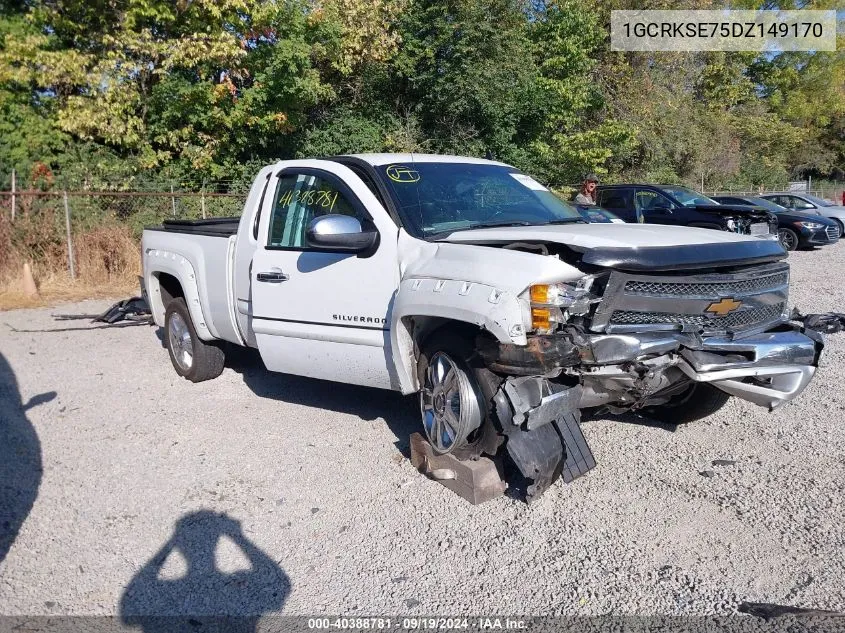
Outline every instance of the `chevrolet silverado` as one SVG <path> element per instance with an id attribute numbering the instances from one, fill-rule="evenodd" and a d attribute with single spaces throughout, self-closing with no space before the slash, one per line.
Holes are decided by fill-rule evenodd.
<path id="1" fill-rule="evenodd" d="M 435 452 L 469 460 L 503 451 L 530 482 L 528 498 L 535 498 L 560 476 L 568 482 L 595 466 L 579 425 L 581 410 L 633 411 L 678 424 L 714 414 L 732 395 L 770 409 L 796 398 L 813 376 L 824 344 L 820 335 L 788 319 L 789 269 L 780 243 L 725 231 L 649 224 L 589 223 L 537 181 L 507 164 L 471 158 L 410 154 L 373 154 L 278 162 L 258 172 L 240 218 L 169 222 L 143 232 L 143 279 L 155 323 L 161 327 L 175 372 L 196 383 L 221 374 L 228 344 L 256 348 L 268 370 L 418 394 L 421 427 Z"/>

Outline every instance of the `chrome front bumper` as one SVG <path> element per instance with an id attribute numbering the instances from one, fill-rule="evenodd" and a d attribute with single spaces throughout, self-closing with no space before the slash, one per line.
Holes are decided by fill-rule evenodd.
<path id="1" fill-rule="evenodd" d="M 792 329 L 787 331 L 764 333 L 737 340 L 722 338 L 704 338 L 700 349 L 680 349 L 681 360 L 678 366 L 691 379 L 698 382 L 706 382 L 730 394 L 772 410 L 797 397 L 811 381 L 817 367 L 824 344 L 823 336 L 813 330 Z"/>
<path id="2" fill-rule="evenodd" d="M 809 383 L 815 373 L 824 344 L 823 336 L 816 331 L 788 324 L 779 327 L 778 331 L 755 334 L 742 337 L 704 337 L 693 334 L 656 332 L 596 335 L 589 337 L 590 358 L 583 359 L 586 365 L 618 365 L 668 355 L 672 364 L 692 381 L 709 383 L 730 394 L 772 410 L 798 396 Z"/>

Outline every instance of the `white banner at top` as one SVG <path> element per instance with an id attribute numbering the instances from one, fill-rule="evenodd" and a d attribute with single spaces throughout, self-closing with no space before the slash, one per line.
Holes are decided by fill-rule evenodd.
<path id="1" fill-rule="evenodd" d="M 611 49 L 618 51 L 753 51 L 761 52 L 802 51 L 835 51 L 837 44 L 837 23 L 835 10 L 754 11 L 750 10 L 613 10 L 611 14 Z"/>

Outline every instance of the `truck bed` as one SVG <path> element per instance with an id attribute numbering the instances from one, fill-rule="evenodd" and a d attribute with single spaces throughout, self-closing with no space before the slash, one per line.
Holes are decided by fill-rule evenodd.
<path id="1" fill-rule="evenodd" d="M 229 237 L 237 234 L 240 217 L 225 217 L 223 218 L 217 218 L 201 220 L 167 220 L 163 221 L 162 226 L 154 227 L 148 227 L 148 230 L 164 231 L 168 232 L 201 235 L 216 237 Z"/>

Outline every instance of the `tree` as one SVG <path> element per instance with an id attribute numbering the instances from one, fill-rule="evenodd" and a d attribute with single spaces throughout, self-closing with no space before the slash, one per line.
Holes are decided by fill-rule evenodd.
<path id="1" fill-rule="evenodd" d="M 429 140 L 432 150 L 481 156 L 489 152 L 503 158 L 508 157 L 516 144 L 529 135 L 524 133 L 522 123 L 530 119 L 536 74 L 523 6 L 514 0 L 412 0 L 400 20 L 399 29 L 402 45 L 391 65 L 399 95 L 397 109 L 407 108 L 419 121 L 422 135 Z"/>

